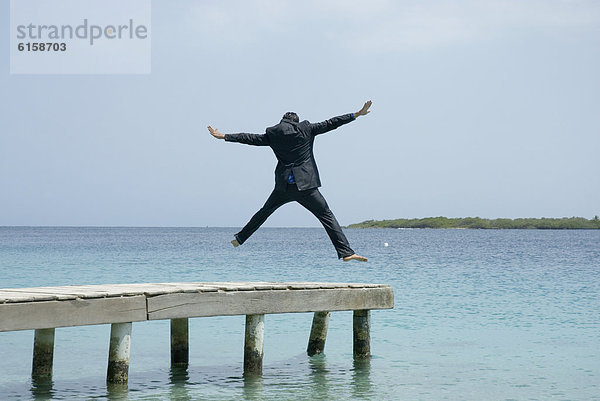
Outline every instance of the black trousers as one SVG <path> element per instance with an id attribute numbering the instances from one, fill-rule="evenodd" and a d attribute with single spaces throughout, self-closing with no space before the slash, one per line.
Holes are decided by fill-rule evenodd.
<path id="1" fill-rule="evenodd" d="M 303 191 L 299 191 L 296 184 L 288 184 L 286 191 L 282 191 L 274 190 L 269 197 L 262 208 L 258 211 L 235 237 L 241 245 L 266 221 L 266 220 L 276 209 L 285 204 L 294 201 L 299 203 L 317 217 L 325 229 L 337 252 L 339 259 L 356 253 L 350 247 L 347 239 L 333 213 L 329 208 L 325 199 L 317 188 Z"/>

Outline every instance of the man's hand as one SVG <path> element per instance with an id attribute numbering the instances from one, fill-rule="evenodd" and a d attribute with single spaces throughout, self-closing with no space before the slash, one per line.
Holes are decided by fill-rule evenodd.
<path id="1" fill-rule="evenodd" d="M 357 118 L 357 117 L 365 115 L 369 113 L 370 111 L 369 109 L 372 104 L 372 101 L 370 100 L 368 101 L 367 101 L 359 111 L 354 113 L 354 117 Z"/>
<path id="2" fill-rule="evenodd" d="M 224 139 L 225 137 L 225 135 L 219 132 L 218 129 L 214 129 L 210 126 L 207 127 L 212 136 L 218 139 Z"/>

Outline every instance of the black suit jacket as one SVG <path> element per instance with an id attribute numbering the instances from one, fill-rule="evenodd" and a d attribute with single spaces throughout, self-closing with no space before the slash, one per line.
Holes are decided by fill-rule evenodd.
<path id="1" fill-rule="evenodd" d="M 353 113 L 343 115 L 339 116 L 317 123 L 311 123 L 307 120 L 297 123 L 287 119 L 282 119 L 280 123 L 274 126 L 267 128 L 265 134 L 255 134 L 241 133 L 225 135 L 225 141 L 236 142 L 258 146 L 270 146 L 278 160 L 275 170 L 275 190 L 286 190 L 289 175 L 292 171 L 299 190 L 307 190 L 321 186 L 317 165 L 313 153 L 313 146 L 315 136 L 335 129 L 354 120 Z"/>

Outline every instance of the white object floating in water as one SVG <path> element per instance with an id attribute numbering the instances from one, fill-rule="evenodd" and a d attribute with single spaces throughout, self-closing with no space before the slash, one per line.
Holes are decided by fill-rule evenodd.
<path id="1" fill-rule="evenodd" d="M 389 245 L 386 241 L 384 244 L 384 247 L 388 247 Z"/>

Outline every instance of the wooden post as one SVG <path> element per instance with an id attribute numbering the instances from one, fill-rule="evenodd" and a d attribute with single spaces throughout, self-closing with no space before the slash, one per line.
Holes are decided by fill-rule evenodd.
<path id="1" fill-rule="evenodd" d="M 171 319 L 170 329 L 171 341 L 171 365 L 187 365 L 189 361 L 189 325 L 188 318 L 178 318 L 176 319 Z"/>
<path id="2" fill-rule="evenodd" d="M 370 310 L 355 310 L 353 314 L 353 353 L 355 358 L 366 358 L 370 357 Z"/>
<path id="3" fill-rule="evenodd" d="M 107 375 L 107 383 L 127 383 L 128 377 L 132 323 L 112 323 L 111 329 Z"/>
<path id="4" fill-rule="evenodd" d="M 53 356 L 55 333 L 55 328 L 49 328 L 47 329 L 36 329 L 34 336 L 33 358 L 32 365 L 32 377 L 52 377 L 53 361 Z"/>
<path id="5" fill-rule="evenodd" d="M 247 315 L 246 318 L 245 334 L 244 357 L 244 374 L 257 375 L 262 374 L 263 349 L 264 339 L 264 315 L 260 314 L 261 315 Z"/>
<path id="6" fill-rule="evenodd" d="M 321 354 L 324 350 L 330 316 L 330 312 L 315 312 L 314 314 L 311 331 L 308 344 L 307 351 L 308 356 L 312 356 L 316 354 Z"/>

